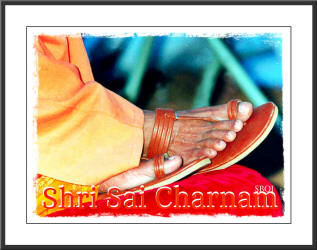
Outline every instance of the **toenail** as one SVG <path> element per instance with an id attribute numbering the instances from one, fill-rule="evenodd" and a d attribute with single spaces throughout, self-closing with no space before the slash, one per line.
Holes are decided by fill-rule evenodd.
<path id="1" fill-rule="evenodd" d="M 242 121 L 238 120 L 236 120 L 234 124 L 234 128 L 237 130 L 238 130 L 242 129 L 243 125 Z"/>
<path id="2" fill-rule="evenodd" d="M 239 113 L 242 114 L 248 114 L 248 113 L 250 109 L 250 104 L 246 102 L 242 102 L 240 103 L 239 104 Z"/>

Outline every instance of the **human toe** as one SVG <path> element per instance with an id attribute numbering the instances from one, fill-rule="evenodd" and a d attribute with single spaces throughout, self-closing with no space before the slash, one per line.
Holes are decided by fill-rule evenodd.
<path id="1" fill-rule="evenodd" d="M 242 120 L 240 121 L 245 121 L 249 119 L 253 111 L 253 107 L 251 103 L 247 102 L 240 102 L 238 105 L 238 110 L 237 119 Z"/>
<path id="2" fill-rule="evenodd" d="M 201 147 L 210 148 L 211 148 L 217 151 L 221 151 L 226 147 L 226 143 L 222 140 L 218 139 L 211 138 L 207 139 L 200 141 L 200 143 L 199 143 Z"/>

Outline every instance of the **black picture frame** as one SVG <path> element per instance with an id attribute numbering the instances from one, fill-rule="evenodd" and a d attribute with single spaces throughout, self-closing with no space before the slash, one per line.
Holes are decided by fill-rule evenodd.
<path id="1" fill-rule="evenodd" d="M 1 249 L 86 249 L 150 249 L 165 249 L 169 248 L 178 249 L 189 249 L 193 248 L 198 249 L 293 249 L 297 248 L 310 249 L 317 249 L 316 238 L 316 184 L 317 180 L 316 175 L 316 86 L 316 70 L 317 66 L 316 62 L 317 30 L 316 32 L 317 20 L 317 1 L 212 1 L 208 0 L 204 1 L 189 1 L 185 0 L 181 1 L 95 1 L 69 1 L 1 1 Z M 5 47 L 5 7 L 10 5 L 311 5 L 313 10 L 312 36 L 313 52 L 313 94 L 313 114 L 312 112 L 313 120 L 313 146 L 312 150 L 313 154 L 313 171 L 312 180 L 313 186 L 312 195 L 313 205 L 312 209 L 313 213 L 313 236 L 312 234 L 313 244 L 309 246 L 271 245 L 259 246 L 261 245 L 241 245 L 237 246 L 227 245 L 203 245 L 187 246 L 181 245 L 177 246 L 153 245 L 149 246 L 139 245 L 128 246 L 120 245 L 92 245 L 88 246 L 70 245 L 18 245 L 7 245 L 5 241 Z"/>

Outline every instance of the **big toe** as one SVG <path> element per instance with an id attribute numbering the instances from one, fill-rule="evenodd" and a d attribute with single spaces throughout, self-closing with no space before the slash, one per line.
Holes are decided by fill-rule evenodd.
<path id="1" fill-rule="evenodd" d="M 240 102 L 238 105 L 238 110 L 237 119 L 242 120 L 240 121 L 245 121 L 249 119 L 253 111 L 253 107 L 251 103 L 247 102 Z"/>

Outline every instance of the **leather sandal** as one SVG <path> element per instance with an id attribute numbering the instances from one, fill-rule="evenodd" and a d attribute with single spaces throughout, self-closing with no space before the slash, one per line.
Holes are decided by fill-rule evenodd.
<path id="1" fill-rule="evenodd" d="M 261 144 L 268 135 L 272 129 L 274 125 L 277 118 L 278 113 L 278 109 L 276 105 L 271 102 L 262 105 L 253 110 L 251 117 L 245 122 L 242 130 L 238 132 L 236 137 L 234 141 L 227 144 L 225 150 L 218 152 L 216 157 L 212 159 L 212 163 L 207 167 L 199 170 L 196 174 L 200 173 L 204 173 L 216 170 L 224 169 L 232 165 L 241 160 L 253 151 L 257 147 Z"/>
<path id="2" fill-rule="evenodd" d="M 226 168 L 234 164 L 244 158 L 258 146 L 267 136 L 273 127 L 277 117 L 278 110 L 275 104 L 269 102 L 255 109 L 250 118 L 246 121 L 242 130 L 238 132 L 234 141 L 227 144 L 225 150 L 218 152 L 217 156 L 211 160 L 205 157 L 195 160 L 170 174 L 165 175 L 164 170 L 164 159 L 168 156 L 167 154 L 172 135 L 174 122 L 177 120 L 200 120 L 210 122 L 217 122 L 220 120 L 215 120 L 207 117 L 177 116 L 172 109 L 156 109 L 155 121 L 146 159 L 150 159 L 154 158 L 154 168 L 156 179 L 143 185 L 145 190 L 153 189 L 162 186 L 170 184 L 179 180 L 191 174 L 199 174 Z M 236 120 L 238 112 L 238 104 L 241 100 L 235 99 L 227 102 L 227 111 L 229 120 Z M 132 191 L 140 191 L 140 186 L 131 190 Z"/>

